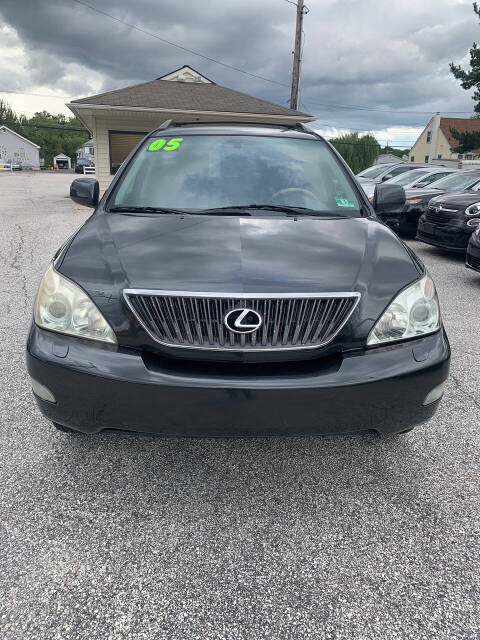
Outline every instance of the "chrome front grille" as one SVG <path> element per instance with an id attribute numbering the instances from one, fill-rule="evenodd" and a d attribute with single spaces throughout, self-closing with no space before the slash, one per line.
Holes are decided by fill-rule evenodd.
<path id="1" fill-rule="evenodd" d="M 277 350 L 311 348 L 323 346 L 331 342 L 351 316 L 360 298 L 360 293 L 308 294 L 235 294 L 138 290 L 124 290 L 124 298 L 139 322 L 154 340 L 164 345 L 185 348 L 238 351 L 251 350 Z M 262 321 L 261 327 L 249 333 L 235 333 L 226 326 L 225 317 L 229 312 L 237 309 L 252 309 L 258 313 Z"/>

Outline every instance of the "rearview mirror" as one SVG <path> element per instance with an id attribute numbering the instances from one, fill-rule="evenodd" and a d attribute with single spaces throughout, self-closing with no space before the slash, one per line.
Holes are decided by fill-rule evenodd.
<path id="1" fill-rule="evenodd" d="M 390 174 L 386 174 L 382 179 L 382 183 L 383 182 L 392 178 L 393 176 L 393 174 L 389 173 Z"/>
<path id="2" fill-rule="evenodd" d="M 391 213 L 403 209 L 406 201 L 404 190 L 402 186 L 394 184 L 376 184 L 373 200 L 373 207 L 377 213 Z"/>
<path id="3" fill-rule="evenodd" d="M 73 181 L 70 188 L 70 196 L 72 200 L 82 205 L 89 207 L 96 207 L 99 200 L 99 182 L 94 178 L 78 178 Z"/>

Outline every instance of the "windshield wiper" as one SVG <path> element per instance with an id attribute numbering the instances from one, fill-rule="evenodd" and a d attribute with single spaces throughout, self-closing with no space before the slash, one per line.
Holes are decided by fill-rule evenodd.
<path id="1" fill-rule="evenodd" d="M 109 212 L 143 213 L 182 214 L 187 214 L 190 212 L 187 211 L 165 207 L 139 206 L 132 205 L 130 206 L 126 205 L 124 206 L 117 206 L 109 208 Z"/>
<path id="2" fill-rule="evenodd" d="M 300 215 L 320 216 L 323 215 L 338 215 L 337 212 L 328 211 L 324 212 L 311 209 L 299 206 L 277 205 L 272 205 L 266 204 L 262 205 L 254 204 L 248 205 L 236 205 L 202 210 L 201 213 L 210 214 L 221 214 L 230 211 L 242 211 L 246 215 L 251 215 L 247 212 L 250 210 L 258 210 L 275 211 L 284 213 L 295 216 Z"/>

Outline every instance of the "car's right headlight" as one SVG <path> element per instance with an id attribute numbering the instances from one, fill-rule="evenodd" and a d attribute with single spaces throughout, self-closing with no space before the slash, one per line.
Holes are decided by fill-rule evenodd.
<path id="1" fill-rule="evenodd" d="M 35 322 L 39 327 L 60 333 L 116 344 L 117 342 L 114 332 L 94 303 L 82 288 L 63 276 L 50 265 L 47 269 L 40 285 L 35 304 L 34 315 Z"/>
<path id="2" fill-rule="evenodd" d="M 379 318 L 368 336 L 367 345 L 372 346 L 390 342 L 403 340 L 433 333 L 440 328 L 440 313 L 438 299 L 433 281 L 427 274 L 424 277 L 400 292 Z"/>

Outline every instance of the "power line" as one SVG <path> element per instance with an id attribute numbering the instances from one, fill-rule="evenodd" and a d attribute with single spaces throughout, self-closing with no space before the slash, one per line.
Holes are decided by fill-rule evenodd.
<path id="1" fill-rule="evenodd" d="M 87 129 L 83 128 L 84 129 L 63 126 L 59 125 L 58 126 L 54 125 L 53 126 L 40 124 L 30 123 L 22 123 L 7 121 L 0 121 L 0 126 L 14 127 L 21 128 L 28 127 L 32 128 L 47 129 L 67 131 L 86 133 L 88 133 Z"/>
<path id="2" fill-rule="evenodd" d="M 408 114 L 418 114 L 423 115 L 428 114 L 432 115 L 433 111 L 402 110 L 398 109 L 393 110 L 385 109 L 376 109 L 378 108 L 362 105 L 346 105 L 334 103 L 317 103 L 309 100 L 309 104 L 317 107 L 330 108 L 334 109 L 338 108 L 350 110 L 385 113 Z M 472 115 L 475 113 L 471 110 L 469 111 L 442 111 L 439 113 L 448 114 L 468 114 Z M 309 108 L 307 103 L 304 101 L 302 102 Z"/>
<path id="3" fill-rule="evenodd" d="M 260 79 L 273 84 L 289 87 L 289 85 L 252 73 L 240 68 L 230 65 L 198 52 L 190 49 L 179 44 L 165 39 L 153 33 L 135 25 L 127 22 L 110 14 L 87 3 L 82 0 L 71 0 L 94 11 L 133 29 L 158 40 L 164 43 L 197 56 L 224 67 L 255 78 Z"/>
<path id="4" fill-rule="evenodd" d="M 4 89 L 0 89 L 0 93 L 6 93 L 22 95 L 41 97 L 60 99 L 64 99 L 66 98 L 70 99 L 72 98 L 76 98 L 77 96 L 64 95 L 62 96 L 56 96 L 49 94 L 44 94 L 32 93 L 10 90 Z"/>

